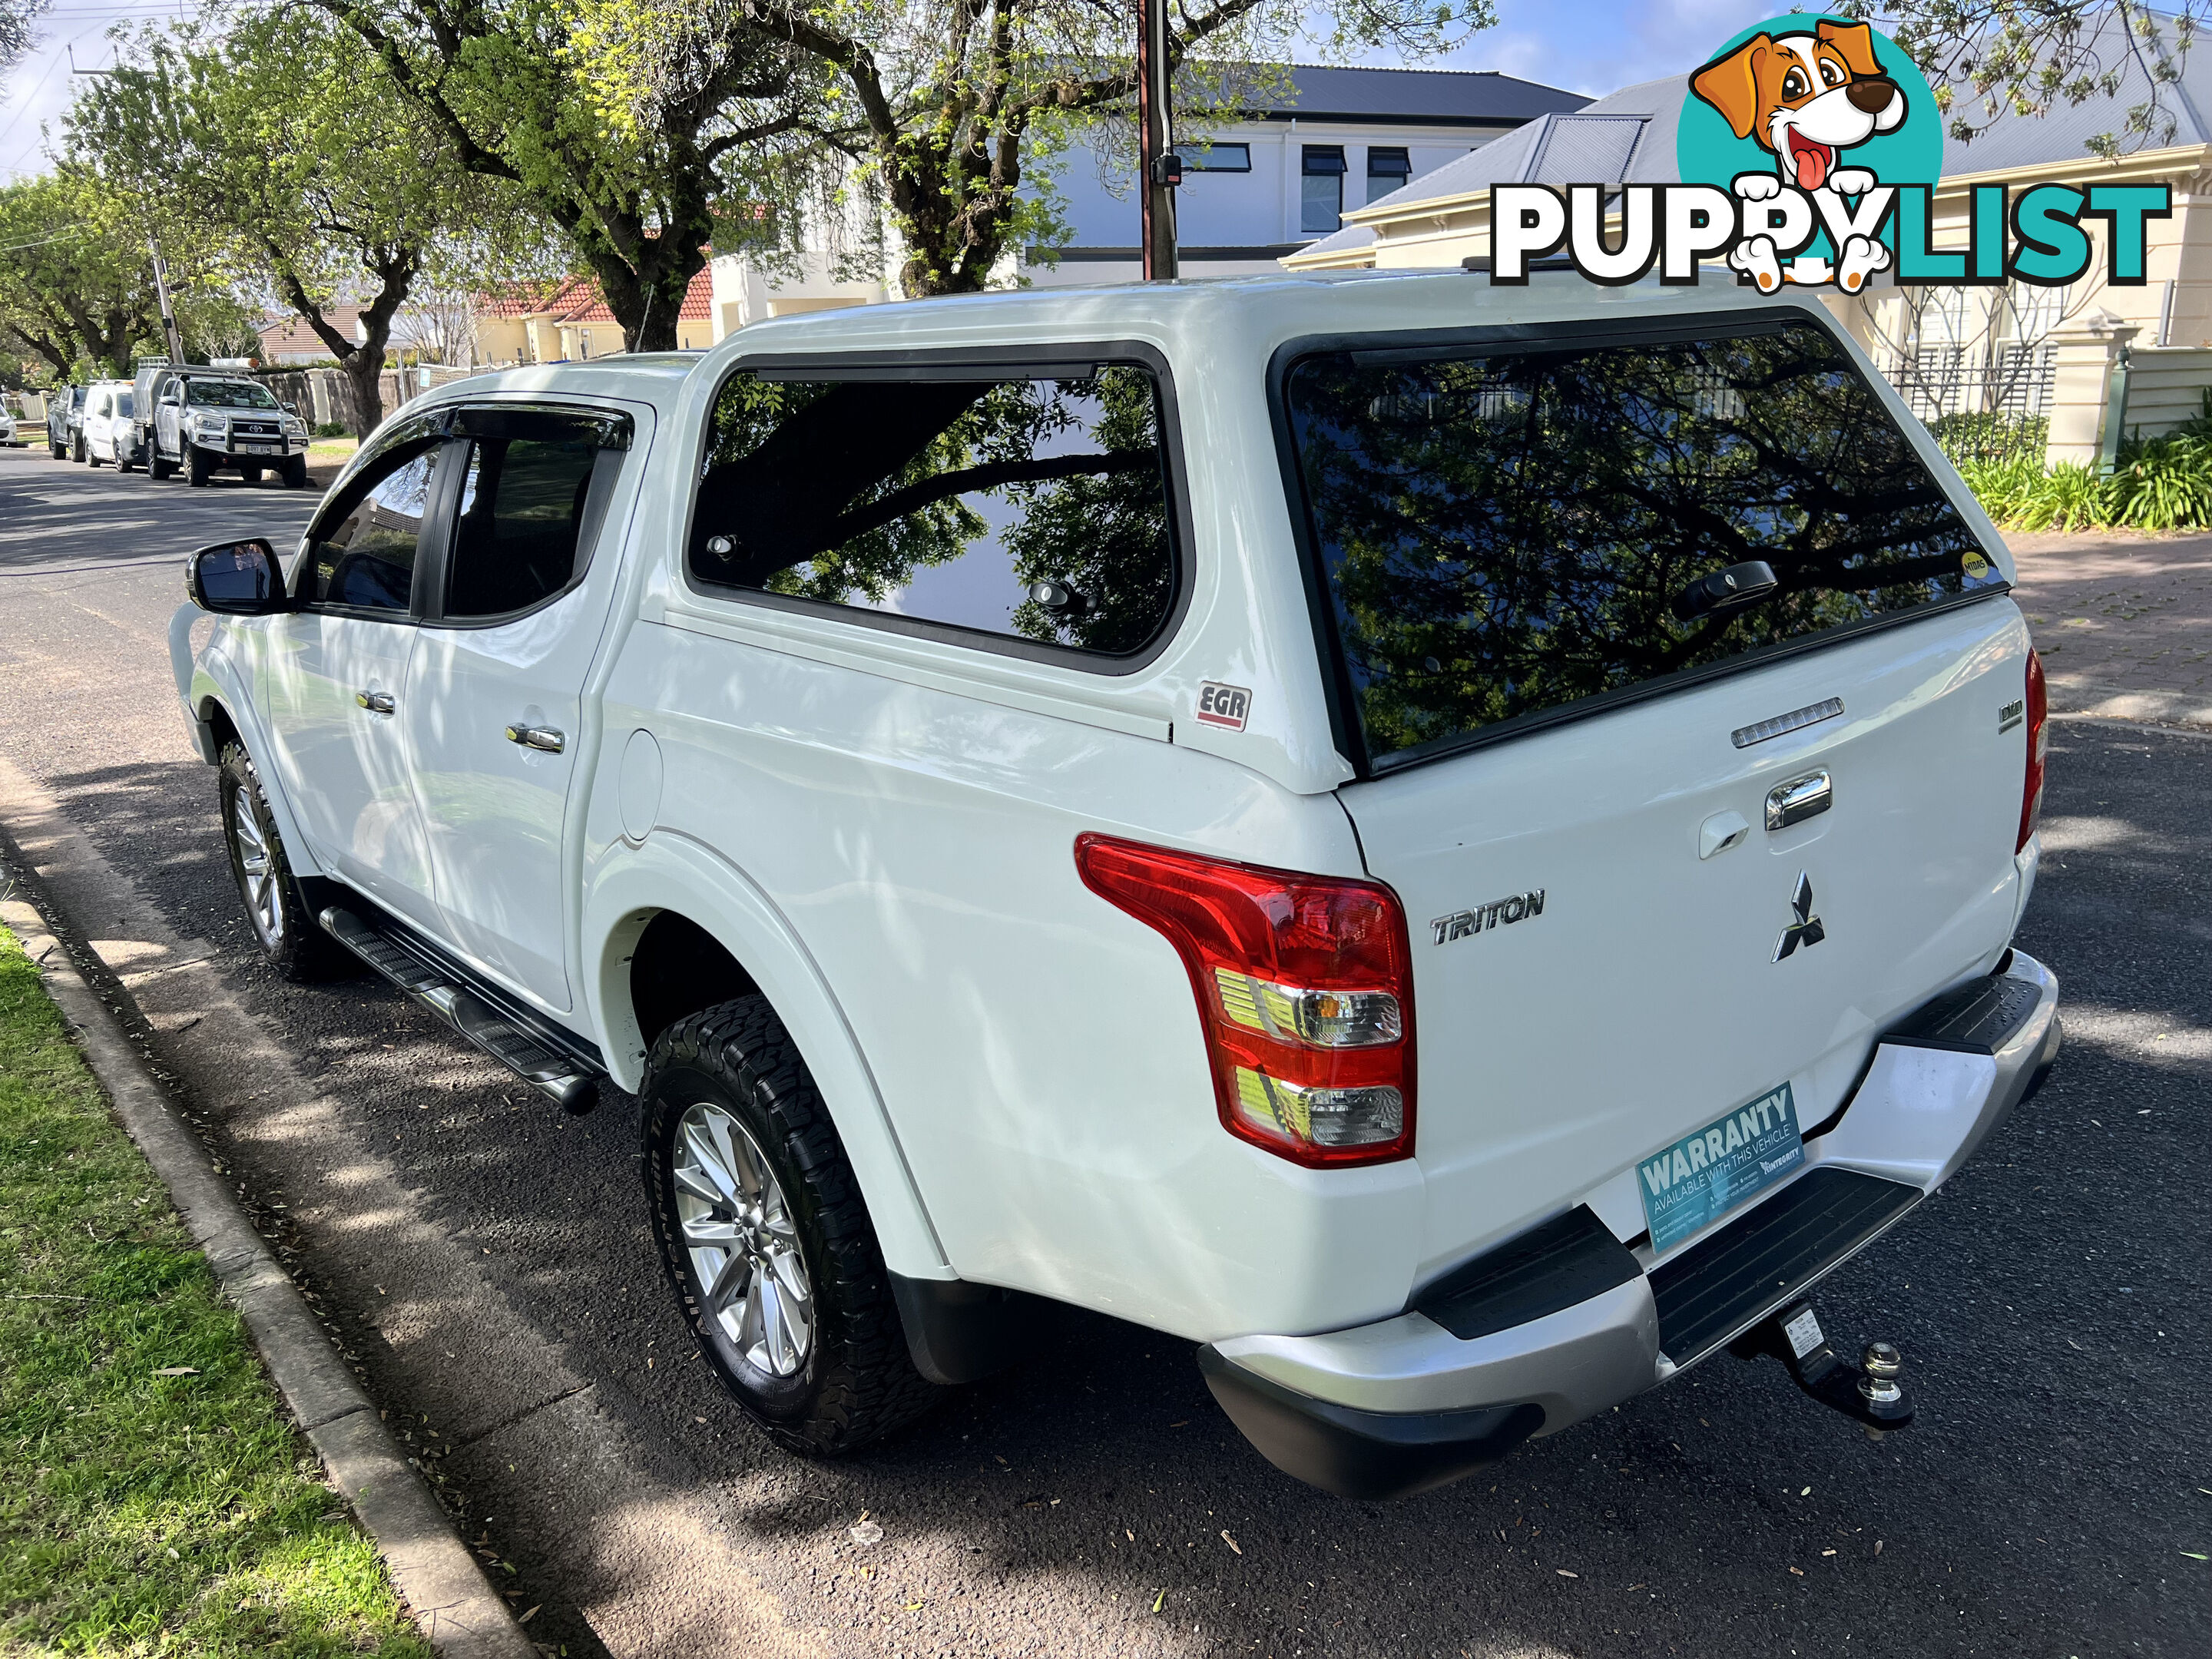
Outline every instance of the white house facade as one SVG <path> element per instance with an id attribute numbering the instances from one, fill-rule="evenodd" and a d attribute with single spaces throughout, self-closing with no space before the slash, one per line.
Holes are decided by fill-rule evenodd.
<path id="1" fill-rule="evenodd" d="M 1180 273 L 1195 277 L 1261 271 L 1340 229 L 1344 217 L 1534 119 L 1582 107 L 1588 100 L 1575 94 L 1494 72 L 1294 66 L 1285 89 L 1238 120 L 1181 130 L 1183 181 L 1176 197 Z M 1088 149 L 1078 148 L 1065 159 L 1054 180 L 1074 235 L 1059 250 L 1029 249 L 1021 275 L 1037 286 L 1130 280 L 1140 276 L 1139 204 L 1132 167 L 1100 164 Z"/>

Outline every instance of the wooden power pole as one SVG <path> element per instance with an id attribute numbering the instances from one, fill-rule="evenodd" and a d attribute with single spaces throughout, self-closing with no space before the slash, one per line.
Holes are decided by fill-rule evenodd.
<path id="1" fill-rule="evenodd" d="M 1178 272 L 1175 191 L 1181 180 L 1181 160 L 1172 148 L 1168 33 L 1168 0 L 1139 0 L 1138 60 L 1142 259 L 1144 280 L 1174 280 Z"/>

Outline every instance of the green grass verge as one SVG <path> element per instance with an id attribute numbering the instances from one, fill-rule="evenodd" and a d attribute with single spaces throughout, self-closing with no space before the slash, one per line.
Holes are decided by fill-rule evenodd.
<path id="1" fill-rule="evenodd" d="M 235 1311 L 222 1299 L 148 1164 L 118 1127 L 15 937 L 0 927 L 0 1653 L 115 1656 L 377 1655 L 387 1659 L 429 1659 L 431 1650 L 401 1610 L 372 1544 L 324 1483 L 311 1450 L 285 1419 Z"/>

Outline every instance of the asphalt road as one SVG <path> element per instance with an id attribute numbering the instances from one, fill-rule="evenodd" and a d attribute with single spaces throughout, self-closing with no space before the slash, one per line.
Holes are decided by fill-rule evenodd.
<path id="1" fill-rule="evenodd" d="M 372 981 L 304 989 L 279 983 L 254 962 L 222 855 L 212 775 L 189 752 L 162 647 L 183 550 L 234 532 L 296 535 L 306 498 L 226 480 L 203 492 L 51 462 L 39 452 L 0 452 L 0 750 L 41 780 L 179 932 L 214 940 L 240 1000 L 293 1046 L 354 1132 L 404 1173 L 422 1222 L 472 1244 L 527 1337 L 582 1376 L 672 1500 L 644 1534 L 703 1538 L 739 1593 L 768 1601 L 798 1650 L 832 1654 L 1430 1655 L 2142 1654 L 2212 1653 L 2212 1444 L 2205 1434 L 2212 1237 L 2212 739 L 2135 726 L 2063 723 L 2053 743 L 2044 877 L 2020 942 L 2062 975 L 2070 1045 L 2055 1079 L 1917 1216 L 1833 1278 L 1817 1299 L 1832 1333 L 1899 1342 L 1920 1404 L 1915 1427 L 1880 1444 L 1799 1396 L 1778 1366 L 1717 1358 L 1676 1385 L 1522 1451 L 1483 1477 L 1391 1507 L 1342 1503 L 1278 1476 L 1233 1433 L 1205 1393 L 1188 1344 L 1072 1311 L 1035 1358 L 859 1462 L 798 1463 L 754 1436 L 693 1360 L 651 1257 L 637 1187 L 631 1103 L 563 1121 Z M 538 1635 L 582 1653 L 724 1653 L 705 1611 L 727 1586 L 661 1572 L 650 1544 L 612 1559 L 545 1501 L 567 1448 L 555 1414 L 534 1431 L 457 1432 L 442 1463 L 474 1534 L 513 1563 Z M 534 1356 L 371 1340 L 379 1289 L 326 1221 L 293 1231 L 300 1269 L 334 1302 L 362 1309 L 371 1391 L 423 1435 L 468 1416 L 471 1388 Z M 255 1200 L 343 1213 L 277 1143 L 231 1149 Z M 652 1615 L 616 1617 L 623 1583 L 651 1580 Z M 865 1512 L 884 1533 L 868 1547 L 848 1534 Z"/>

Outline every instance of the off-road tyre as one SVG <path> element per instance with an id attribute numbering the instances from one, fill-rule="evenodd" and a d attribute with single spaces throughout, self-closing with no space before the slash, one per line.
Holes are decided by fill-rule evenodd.
<path id="1" fill-rule="evenodd" d="M 283 465 L 282 477 L 283 486 L 288 489 L 295 489 L 305 487 L 308 482 L 307 457 L 304 454 L 286 458 Z"/>
<path id="2" fill-rule="evenodd" d="M 674 1024 L 653 1044 L 642 1090 L 644 1170 L 656 1244 L 687 1322 L 723 1384 L 772 1439 L 789 1450 L 809 1455 L 842 1455 L 882 1438 L 924 1413 L 946 1393 L 921 1376 L 910 1358 L 881 1250 L 842 1145 L 803 1060 L 765 998 L 755 994 L 716 1006 Z M 749 1362 L 713 1315 L 684 1241 L 674 1182 L 677 1132 L 684 1111 L 702 1102 L 718 1105 L 744 1125 L 774 1174 L 793 1222 L 812 1291 L 815 1331 L 805 1364 L 794 1376 L 782 1378 Z"/>
<path id="3" fill-rule="evenodd" d="M 250 463 L 240 463 L 238 469 L 240 477 L 249 485 L 258 483 L 263 477 L 264 469 L 260 465 Z"/>
<path id="4" fill-rule="evenodd" d="M 71 439 L 70 457 L 76 464 L 86 465 L 92 464 L 92 459 L 86 438 L 81 430 Z"/>
<path id="5" fill-rule="evenodd" d="M 219 805 L 230 867 L 246 913 L 249 928 L 263 959 L 289 981 L 308 983 L 344 976 L 356 967 L 353 957 L 321 929 L 303 900 L 253 763 L 243 746 L 234 742 L 225 746 L 219 766 Z M 242 799 L 265 848 L 276 921 L 273 928 L 264 920 L 249 884 L 246 855 L 237 817 Z"/>
<path id="6" fill-rule="evenodd" d="M 176 471 L 176 465 L 164 459 L 149 445 L 147 470 L 149 479 L 155 482 L 165 481 Z"/>
<path id="7" fill-rule="evenodd" d="M 191 487 L 204 487 L 207 485 L 212 474 L 212 460 L 209 453 L 198 447 L 187 444 L 185 451 L 185 465 L 188 485 Z"/>

